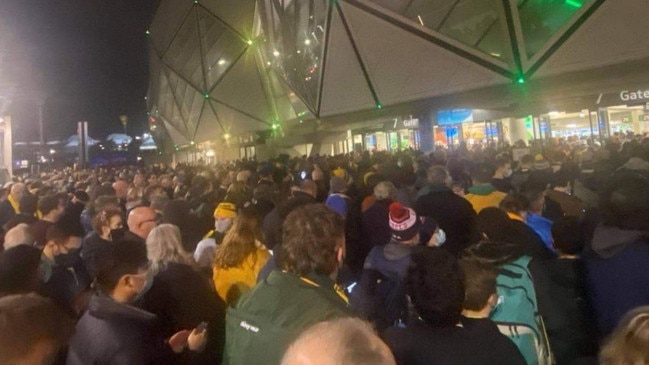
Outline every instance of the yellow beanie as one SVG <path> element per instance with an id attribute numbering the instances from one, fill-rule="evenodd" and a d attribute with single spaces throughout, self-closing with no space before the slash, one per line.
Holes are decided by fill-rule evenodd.
<path id="1" fill-rule="evenodd" d="M 214 212 L 214 217 L 217 218 L 234 218 L 237 216 L 237 212 L 236 207 L 234 203 L 225 202 L 221 202 L 217 207 Z"/>
<path id="2" fill-rule="evenodd" d="M 332 174 L 334 175 L 332 176 L 336 176 L 344 180 L 347 180 L 347 173 L 345 169 L 341 168 L 336 168 L 338 169 L 333 170 Z"/>

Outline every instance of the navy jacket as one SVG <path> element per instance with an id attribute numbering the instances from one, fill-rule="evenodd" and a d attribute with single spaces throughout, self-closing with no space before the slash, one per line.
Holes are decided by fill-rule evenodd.
<path id="1" fill-rule="evenodd" d="M 133 365 L 174 364 L 175 358 L 170 346 L 166 344 L 164 338 L 156 332 L 155 326 L 156 320 L 155 315 L 132 306 L 119 303 L 104 295 L 94 295 L 91 300 L 89 309 L 76 325 L 76 332 L 70 343 L 66 365 L 117 365 L 126 364 Z"/>
<path id="2" fill-rule="evenodd" d="M 624 230 L 600 225 L 595 230 L 591 244 L 582 255 L 586 265 L 588 287 L 595 312 L 601 336 L 607 336 L 615 327 L 623 315 L 630 310 L 639 306 L 649 305 L 649 233 L 645 232 Z"/>

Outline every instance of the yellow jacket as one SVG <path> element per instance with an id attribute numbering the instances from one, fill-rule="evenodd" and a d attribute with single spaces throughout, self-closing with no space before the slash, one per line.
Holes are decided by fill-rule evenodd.
<path id="1" fill-rule="evenodd" d="M 232 303 L 244 293 L 250 290 L 256 283 L 258 274 L 270 256 L 269 252 L 262 248 L 258 248 L 248 255 L 238 267 L 231 267 L 226 269 L 222 268 L 213 267 L 213 279 L 217 293 L 227 304 Z"/>
<path id="2" fill-rule="evenodd" d="M 474 186 L 468 189 L 468 193 L 464 197 L 471 203 L 476 213 L 480 213 L 480 211 L 488 207 L 498 207 L 500 203 L 506 195 L 505 193 L 496 190 L 494 186 L 488 185 L 481 186 Z"/>

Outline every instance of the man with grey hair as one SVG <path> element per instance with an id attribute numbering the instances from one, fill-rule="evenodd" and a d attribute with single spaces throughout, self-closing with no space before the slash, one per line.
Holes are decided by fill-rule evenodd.
<path id="1" fill-rule="evenodd" d="M 5 234 L 4 243 L 4 249 L 7 250 L 11 248 L 22 244 L 30 246 L 33 246 L 34 241 L 29 225 L 22 223 L 12 228 Z"/>
<path id="2" fill-rule="evenodd" d="M 389 206 L 395 199 L 397 192 L 395 185 L 388 181 L 381 181 L 375 186 L 373 194 L 376 201 L 363 213 L 361 231 L 364 238 L 365 257 L 374 246 L 383 245 L 389 242 L 391 237 L 390 229 L 388 223 Z"/>
<path id="3" fill-rule="evenodd" d="M 442 247 L 457 255 L 472 243 L 477 242 L 478 236 L 475 222 L 476 214 L 470 202 L 454 193 L 450 187 L 452 180 L 448 171 L 445 167 L 436 165 L 429 168 L 427 172 L 427 177 L 429 184 L 424 194 L 420 195 L 416 201 L 414 209 L 418 215 L 424 217 L 429 217 L 438 223 L 440 229 L 446 233 L 446 242 Z"/>
<path id="4" fill-rule="evenodd" d="M 306 330 L 291 344 L 284 356 L 281 365 L 392 365 L 396 364 L 393 356 L 389 349 L 375 333 L 369 324 L 359 319 L 353 318 L 341 318 L 316 324 Z"/>
<path id="5" fill-rule="evenodd" d="M 25 184 L 21 183 L 15 183 L 10 187 L 10 192 L 7 196 L 7 199 L 0 203 L 0 227 L 4 226 L 8 222 L 16 215 L 20 212 L 19 207 L 20 201 L 25 193 Z"/>

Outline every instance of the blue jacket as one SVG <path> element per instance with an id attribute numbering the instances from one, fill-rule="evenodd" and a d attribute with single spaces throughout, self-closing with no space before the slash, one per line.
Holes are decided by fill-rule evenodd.
<path id="1" fill-rule="evenodd" d="M 539 236 L 545 245 L 550 251 L 555 252 L 553 244 L 552 235 L 551 231 L 553 223 L 552 221 L 542 216 L 531 213 L 528 213 L 526 221 L 527 225 L 531 227 Z"/>
<path id="2" fill-rule="evenodd" d="M 601 336 L 606 336 L 614 329 L 623 315 L 630 310 L 639 306 L 649 305 L 649 232 L 622 230 L 617 228 L 600 225 L 596 229 L 590 246 L 585 251 L 583 255 L 587 273 L 587 283 Z"/>

